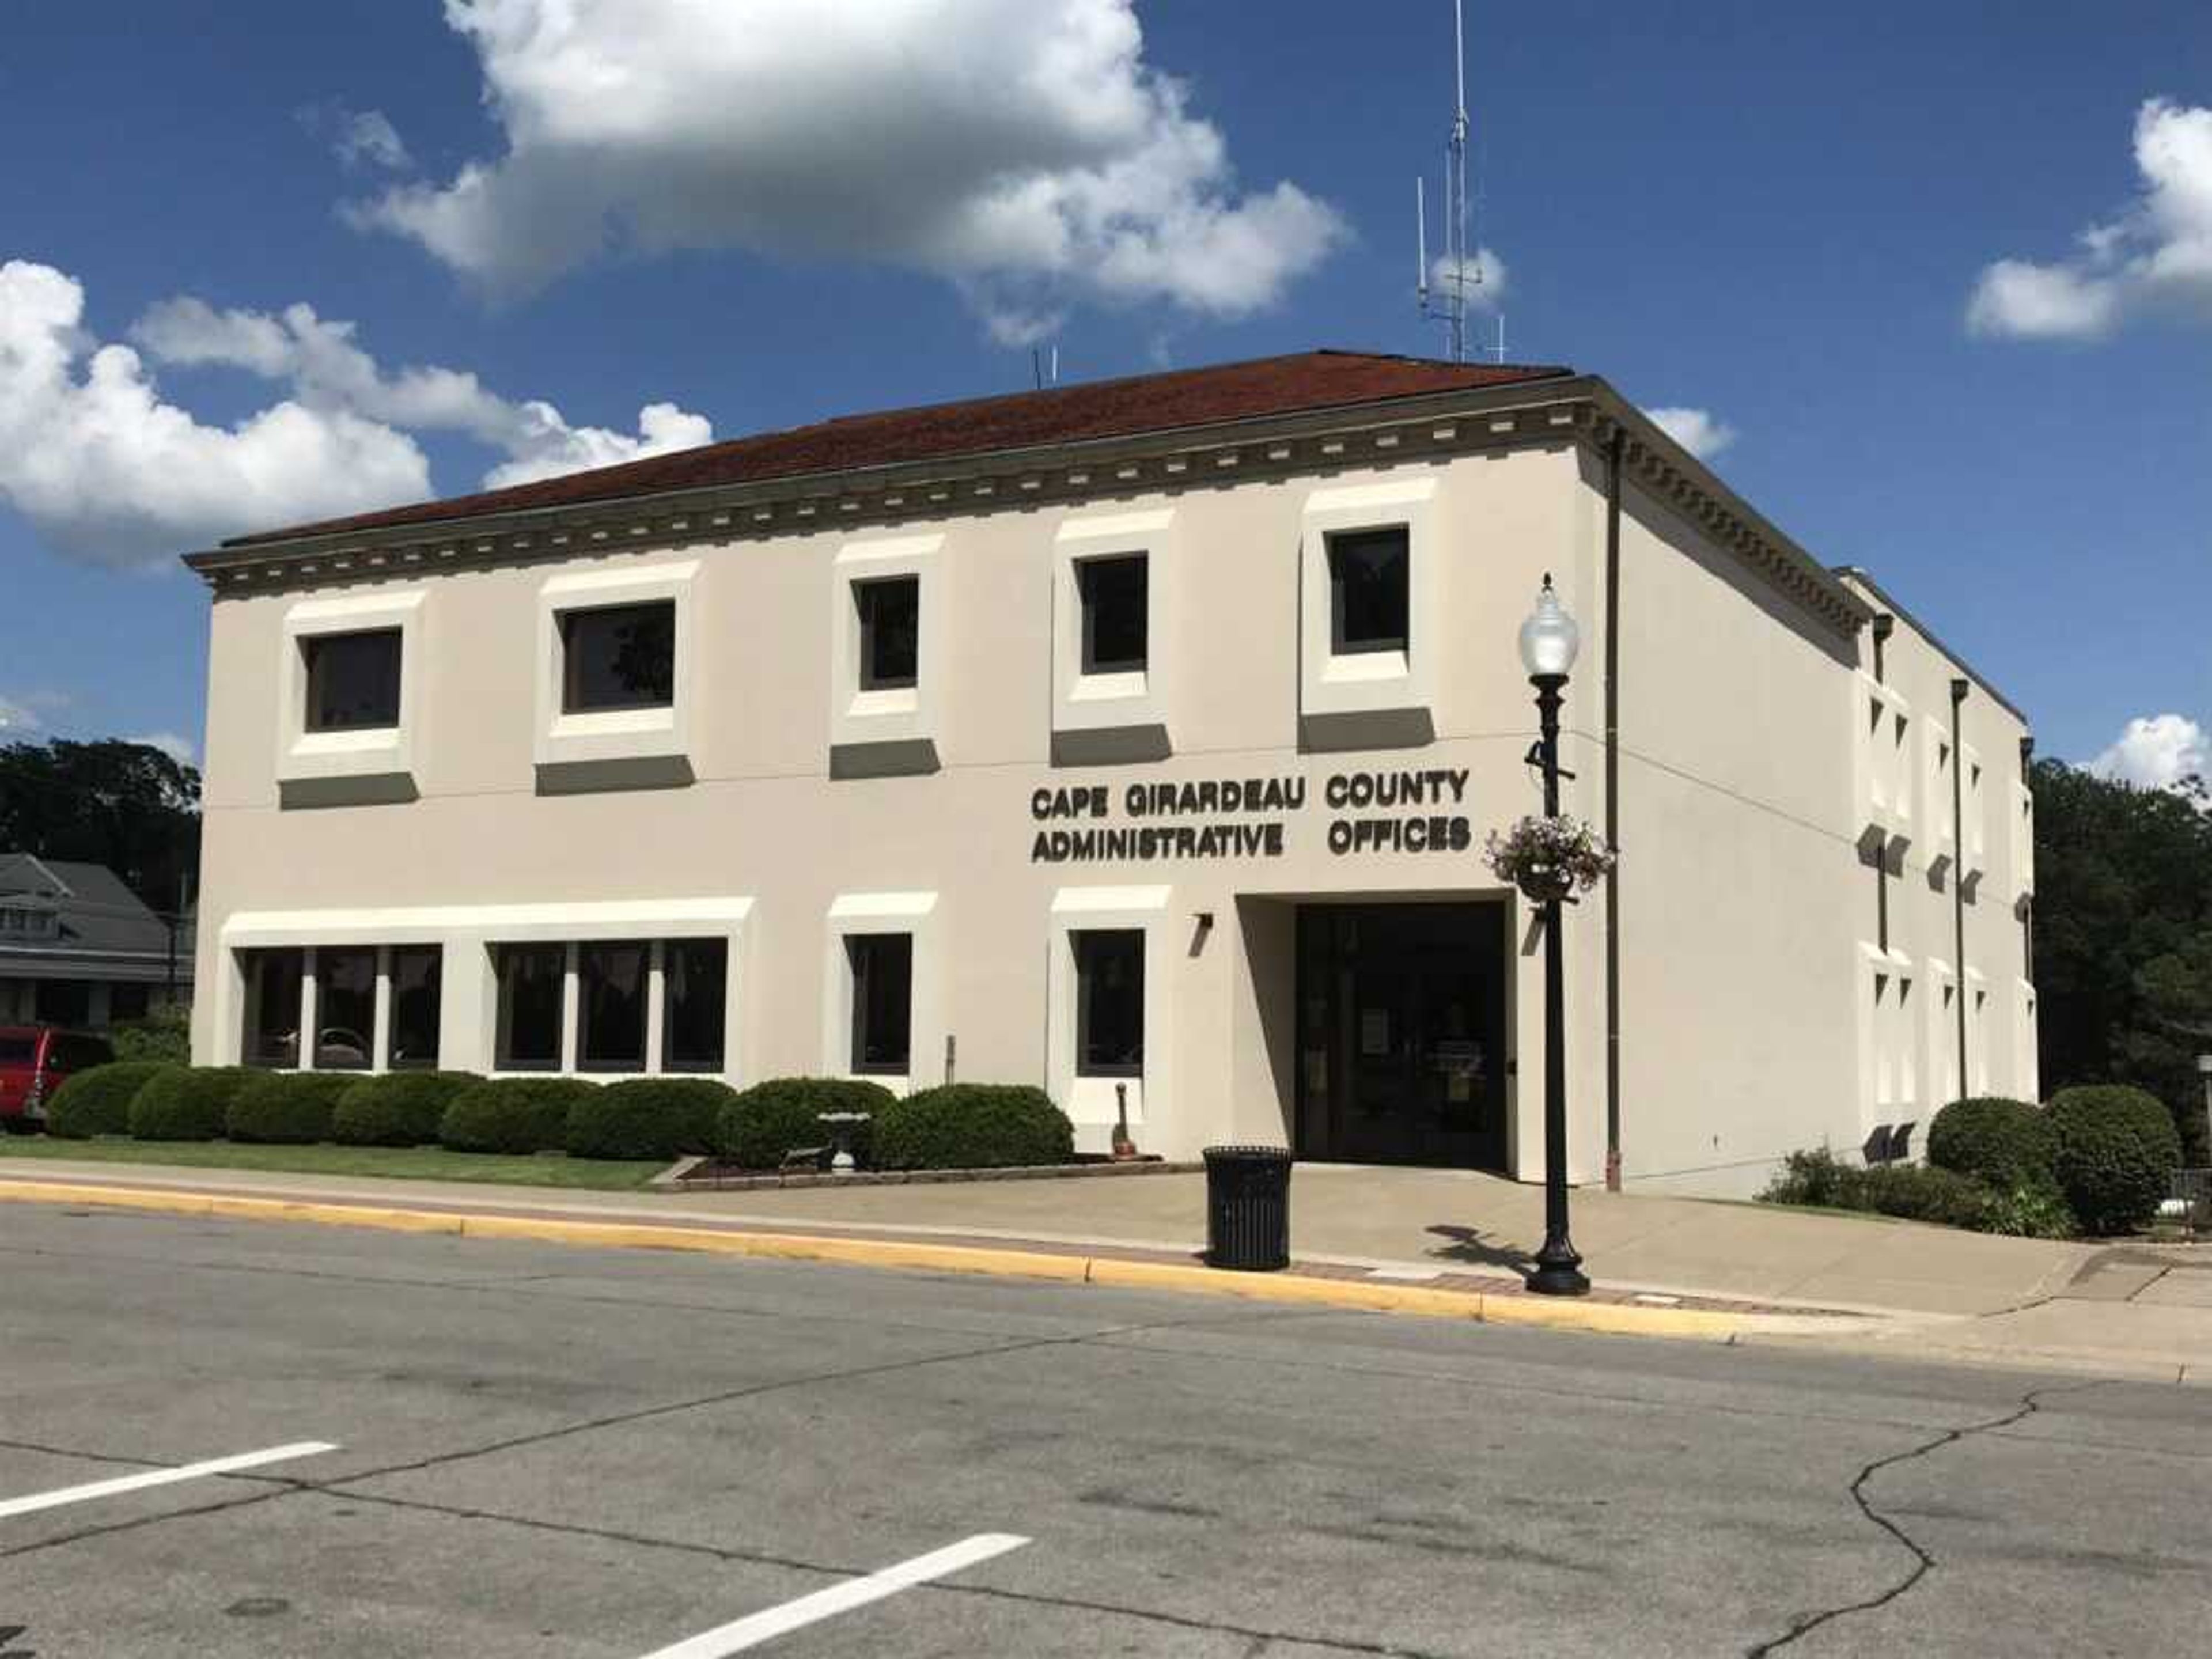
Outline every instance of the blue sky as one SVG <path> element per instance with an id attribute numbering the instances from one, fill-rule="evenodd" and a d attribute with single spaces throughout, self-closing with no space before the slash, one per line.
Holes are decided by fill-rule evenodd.
<path id="1" fill-rule="evenodd" d="M 1 249 L 0 509 L 0 718 L 8 734 L 198 734 L 204 703 L 205 598 L 168 556 L 267 521 L 506 477 L 861 409 L 1006 390 L 1028 382 L 1030 336 L 1057 341 L 1066 379 L 1329 345 L 1433 353 L 1439 339 L 1410 307 L 1412 177 L 1436 168 L 1449 104 L 1449 1 L 1138 3 L 1133 33 L 1122 0 L 754 0 L 713 6 L 606 0 L 334 3 L 18 3 L 0 46 Z M 2045 752 L 2086 761 L 2146 719 L 2125 758 L 2144 777 L 2201 754 L 2212 715 L 2212 10 L 2182 0 L 1780 6 L 1746 0 L 1514 6 L 1469 4 L 1469 92 L 1484 192 L 1480 238 L 1501 259 L 1510 356 L 1597 371 L 1646 406 L 1698 410 L 1735 435 L 1711 459 L 1725 477 L 1824 561 L 1862 562 L 2031 714 Z"/>

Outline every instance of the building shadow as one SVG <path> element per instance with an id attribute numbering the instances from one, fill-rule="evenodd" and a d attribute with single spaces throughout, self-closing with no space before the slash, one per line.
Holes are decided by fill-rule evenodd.
<path id="1" fill-rule="evenodd" d="M 1440 1224 L 1429 1225 L 1425 1231 L 1431 1236 L 1451 1241 L 1449 1244 L 1429 1252 L 1430 1256 L 1460 1262 L 1505 1267 L 1526 1276 L 1534 1269 L 1534 1254 L 1518 1246 L 1486 1241 L 1480 1230 L 1459 1225 Z"/>

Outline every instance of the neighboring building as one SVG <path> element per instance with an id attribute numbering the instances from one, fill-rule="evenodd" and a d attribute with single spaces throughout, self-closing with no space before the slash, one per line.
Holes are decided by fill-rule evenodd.
<path id="1" fill-rule="evenodd" d="M 0 853 L 0 1024 L 36 1022 L 100 1030 L 116 1021 L 143 1018 L 151 1008 L 190 999 L 195 945 L 188 922 L 175 932 L 105 866 L 15 853 Z"/>
<path id="2" fill-rule="evenodd" d="M 1623 852 L 1613 882 L 1565 913 L 1571 1174 L 1676 1190 L 1747 1192 L 1796 1147 L 1891 1150 L 1959 1086 L 2033 1091 L 2023 719 L 1863 576 L 1820 566 L 1600 380 L 1570 372 L 1318 353 L 833 421 L 496 492 L 236 540 L 190 559 L 214 591 L 197 1056 L 203 1060 L 587 1073 L 868 1073 L 903 1089 L 957 1077 L 1042 1084 L 1101 1150 L 1121 1109 L 1144 1150 L 1185 1156 L 1213 1141 L 1286 1141 L 1305 1158 L 1460 1164 L 1541 1178 L 1540 918 L 1481 864 L 1484 836 L 1540 805 L 1516 632 L 1548 570 L 1586 641 L 1564 709 L 1565 810 L 1609 827 Z"/>

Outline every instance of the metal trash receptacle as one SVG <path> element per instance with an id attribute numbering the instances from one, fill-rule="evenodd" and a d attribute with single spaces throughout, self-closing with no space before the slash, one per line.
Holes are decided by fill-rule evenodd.
<path id="1" fill-rule="evenodd" d="M 1290 1261 L 1287 1206 L 1291 1158 L 1286 1148 L 1232 1146 L 1206 1148 L 1203 1152 L 1207 1183 L 1207 1261 L 1214 1267 L 1245 1271 L 1273 1271 L 1285 1268 Z"/>

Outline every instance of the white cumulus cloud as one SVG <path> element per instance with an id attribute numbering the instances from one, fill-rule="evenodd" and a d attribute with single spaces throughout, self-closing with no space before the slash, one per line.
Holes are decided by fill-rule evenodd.
<path id="1" fill-rule="evenodd" d="M 1682 406 L 1667 406 L 1647 410 L 1648 417 L 1698 459 L 1709 459 L 1734 445 L 1739 434 L 1735 428 L 1705 409 Z"/>
<path id="2" fill-rule="evenodd" d="M 2167 309 L 2212 319 L 2212 107 L 2185 106 L 2154 97 L 2140 106 L 2133 131 L 2134 159 L 2143 184 L 2139 195 L 2118 217 L 2084 230 L 2075 254 L 2050 263 L 2004 258 L 1984 269 L 1967 305 L 1966 326 L 1976 334 L 2028 338 L 2094 339 L 2109 334 L 2132 313 Z"/>
<path id="3" fill-rule="evenodd" d="M 1494 313 L 1508 294 L 1510 272 L 1501 256 L 1487 246 L 1478 246 L 1468 258 L 1467 297 L 1471 309 Z M 1447 260 L 1440 256 L 1431 261 L 1429 279 L 1431 298 L 1439 301 L 1451 295 L 1455 274 Z"/>
<path id="4" fill-rule="evenodd" d="M 1220 130 L 1193 112 L 1187 87 L 1148 64 L 1133 0 L 870 0 L 866 6 L 794 0 L 447 0 L 446 18 L 479 57 L 486 103 L 505 133 L 503 154 L 469 163 L 446 183 L 410 182 L 350 206 L 356 222 L 398 232 L 487 287 L 526 291 L 606 252 L 735 247 L 783 257 L 863 258 L 916 269 L 953 281 L 1004 339 L 1034 338 L 1073 301 L 1168 301 L 1210 315 L 1237 316 L 1267 306 L 1344 238 L 1337 211 L 1288 181 L 1260 191 L 1240 188 Z"/>
<path id="5" fill-rule="evenodd" d="M 429 472 L 422 453 L 406 434 L 343 409 L 314 409 L 287 398 L 232 426 L 209 425 L 161 397 L 138 353 L 126 345 L 98 343 L 82 330 L 83 288 L 70 276 L 46 265 L 15 259 L 0 265 L 0 500 L 23 515 L 55 550 L 99 562 L 124 566 L 159 559 L 246 527 L 351 513 L 428 494 Z"/>
<path id="6" fill-rule="evenodd" d="M 98 344 L 82 330 L 83 289 L 75 279 L 49 266 L 18 261 L 0 267 L 0 500 L 23 514 L 56 551 L 114 566 L 153 562 L 235 533 L 421 500 L 431 493 L 428 465 L 413 433 L 459 432 L 501 454 L 483 481 L 497 487 L 712 441 L 708 419 L 663 401 L 644 407 L 635 433 L 571 424 L 551 402 L 501 398 L 471 373 L 433 365 L 387 369 L 355 340 L 355 326 L 297 303 L 277 313 L 217 309 L 195 296 L 177 297 L 152 306 L 128 331 L 134 345 Z M 283 387 L 280 401 L 232 427 L 208 426 L 157 392 L 147 361 L 168 368 L 227 367 Z"/>
<path id="7" fill-rule="evenodd" d="M 2212 780 L 2212 735 L 2202 723 L 2179 714 L 2170 713 L 2130 720 L 2118 738 L 2088 763 L 2091 772 L 2147 788 L 2169 788 L 2191 777 Z"/>
<path id="8" fill-rule="evenodd" d="M 340 163 L 349 169 L 370 168 L 404 172 L 412 167 L 412 158 L 392 122 L 381 110 L 355 111 L 336 101 L 307 106 L 297 111 L 298 119 L 308 131 L 325 139 Z"/>

